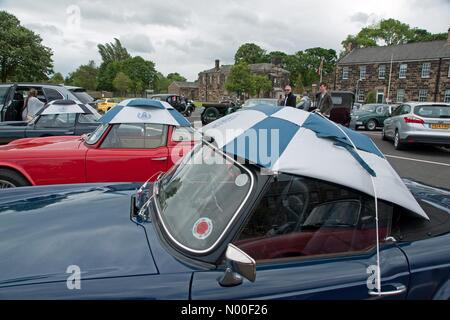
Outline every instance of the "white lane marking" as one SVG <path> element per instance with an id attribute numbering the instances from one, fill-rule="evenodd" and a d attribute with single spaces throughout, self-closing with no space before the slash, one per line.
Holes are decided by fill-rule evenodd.
<path id="1" fill-rule="evenodd" d="M 450 167 L 450 164 L 437 162 L 424 160 L 410 158 L 402 157 L 391 155 L 386 155 L 385 153 L 385 157 L 398 159 L 412 161 L 425 163 L 439 165 L 446 166 Z"/>
<path id="2" fill-rule="evenodd" d="M 382 133 L 381 132 L 375 133 L 367 133 L 369 132 L 365 133 L 367 132 L 363 133 L 364 134 L 374 136 L 381 136 Z"/>

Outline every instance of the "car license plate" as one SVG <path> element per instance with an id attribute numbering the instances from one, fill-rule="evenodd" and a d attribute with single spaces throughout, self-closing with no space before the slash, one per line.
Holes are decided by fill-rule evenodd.
<path id="1" fill-rule="evenodd" d="M 431 124 L 431 128 L 434 129 L 450 129 L 450 124 Z"/>

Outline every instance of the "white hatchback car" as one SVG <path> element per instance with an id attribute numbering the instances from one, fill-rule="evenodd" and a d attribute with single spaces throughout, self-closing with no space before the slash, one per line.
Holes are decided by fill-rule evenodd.
<path id="1" fill-rule="evenodd" d="M 429 144 L 450 147 L 450 104 L 443 103 L 411 102 L 402 104 L 393 112 L 389 118 L 384 121 L 384 126 L 382 136 L 384 140 L 391 139 L 394 141 L 394 148 L 401 149 L 411 144 Z"/>

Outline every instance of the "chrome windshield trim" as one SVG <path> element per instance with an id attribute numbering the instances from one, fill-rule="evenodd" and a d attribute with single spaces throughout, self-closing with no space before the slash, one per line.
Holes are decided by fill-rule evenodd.
<path id="1" fill-rule="evenodd" d="M 218 238 L 209 248 L 202 250 L 196 250 L 188 247 L 176 240 L 168 230 L 165 224 L 160 211 L 159 204 L 157 198 L 156 190 L 155 189 L 160 182 L 154 184 L 153 189 L 155 197 L 153 197 L 158 217 L 166 233 L 169 237 L 176 245 L 189 252 L 196 254 L 205 254 L 212 251 L 220 242 L 226 234 L 238 215 L 241 211 L 244 206 L 247 202 L 253 190 L 254 186 L 254 176 L 251 171 L 220 150 L 219 148 L 203 140 L 203 144 L 204 143 L 215 150 L 215 151 L 224 156 L 234 164 L 244 169 L 249 175 L 251 180 L 251 184 L 248 192 L 246 196 Z M 195 151 L 195 147 L 185 156 L 186 158 Z"/>

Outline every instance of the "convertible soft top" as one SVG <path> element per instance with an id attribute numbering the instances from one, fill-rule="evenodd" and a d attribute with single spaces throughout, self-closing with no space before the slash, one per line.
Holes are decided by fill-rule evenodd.
<path id="1" fill-rule="evenodd" d="M 281 108 L 262 104 L 254 107 L 240 110 L 203 127 L 202 131 L 204 135 L 213 139 L 215 144 L 226 153 L 275 172 L 281 172 L 310 177 L 342 185 L 365 193 L 379 198 L 394 203 L 411 211 L 423 218 L 429 218 L 400 178 L 370 138 L 354 131 L 333 123 L 319 115 L 288 107 Z"/>

